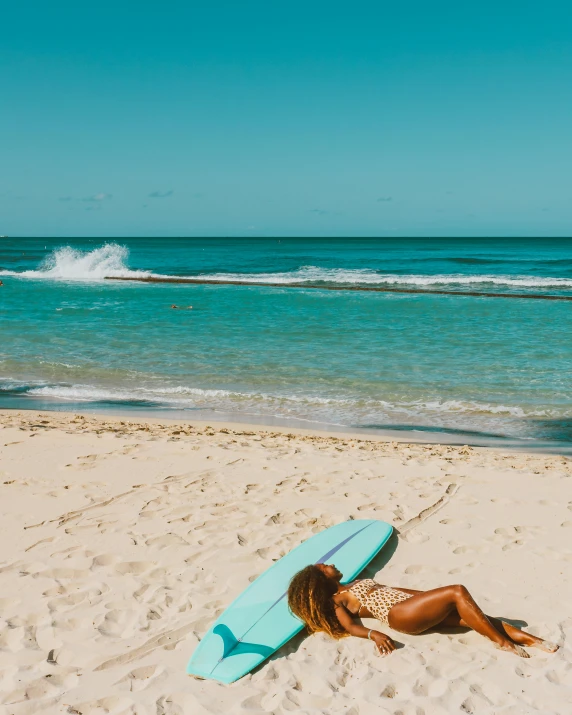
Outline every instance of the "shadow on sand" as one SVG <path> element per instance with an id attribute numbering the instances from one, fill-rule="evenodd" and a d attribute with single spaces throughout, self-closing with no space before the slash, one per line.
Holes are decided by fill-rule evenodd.
<path id="1" fill-rule="evenodd" d="M 390 538 L 382 549 L 358 576 L 362 578 L 374 578 L 389 562 L 397 550 L 399 543 L 399 531 L 395 528 Z M 305 628 L 281 648 L 273 653 L 267 660 L 259 664 L 251 673 L 256 673 L 269 661 L 277 660 L 292 654 L 297 651 L 309 635 Z M 450 634 L 450 635 L 467 633 L 472 629 L 459 627 L 436 627 L 416 636 L 421 638 L 434 633 Z M 515 619 L 502 616 L 495 616 L 496 618 L 520 629 L 527 627 L 528 623 L 521 619 Z M 394 643 L 397 650 L 404 648 L 405 644 L 394 639 Z M 355 620 L 361 624 L 360 619 Z"/>

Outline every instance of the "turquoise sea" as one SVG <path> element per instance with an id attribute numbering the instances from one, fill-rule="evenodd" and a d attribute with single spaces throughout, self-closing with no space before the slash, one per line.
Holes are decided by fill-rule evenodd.
<path id="1" fill-rule="evenodd" d="M 532 299 L 539 295 L 572 297 L 572 240 L 521 239 L 154 239 L 0 239 L 0 403 L 0 408 L 157 412 L 164 416 L 315 427 L 442 432 L 472 444 L 498 439 L 563 447 L 572 445 L 572 301 Z M 171 276 L 266 283 L 274 285 L 200 285 L 106 281 L 106 277 Z M 361 286 L 428 291 L 421 293 L 327 291 L 325 287 Z M 505 297 L 436 294 L 438 290 L 495 293 Z M 287 287 L 295 282 L 322 288 Z M 170 305 L 193 307 L 174 311 Z"/>

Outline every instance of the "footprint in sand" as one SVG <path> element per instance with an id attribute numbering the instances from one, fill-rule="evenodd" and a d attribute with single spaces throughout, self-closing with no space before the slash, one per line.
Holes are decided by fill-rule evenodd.
<path id="1" fill-rule="evenodd" d="M 118 564 L 115 568 L 116 571 L 124 575 L 138 575 L 142 574 L 156 566 L 156 562 L 144 561 L 133 561 L 131 562 L 123 562 Z"/>
<path id="2" fill-rule="evenodd" d="M 466 521 L 467 520 L 463 520 L 452 518 L 446 518 L 439 521 L 439 523 L 445 526 L 453 526 L 459 529 L 468 529 L 472 528 L 472 524 Z"/>
<path id="3" fill-rule="evenodd" d="M 411 565 L 405 568 L 404 572 L 409 575 L 416 574 L 433 572 L 435 569 L 422 565 Z"/>
<path id="4" fill-rule="evenodd" d="M 518 539 L 502 546 L 502 551 L 506 551 L 524 545 L 524 540 L 520 539 Z"/>
<path id="5" fill-rule="evenodd" d="M 128 690 L 135 692 L 143 690 L 163 675 L 165 675 L 165 670 L 162 666 L 156 665 L 150 665 L 137 668 L 131 671 L 123 678 L 117 682 L 117 684 L 127 686 Z"/>
<path id="6" fill-rule="evenodd" d="M 465 495 L 458 498 L 458 502 L 464 505 L 471 506 L 475 506 L 479 504 L 479 500 L 474 497 L 471 495 Z"/>
<path id="7" fill-rule="evenodd" d="M 526 535 L 531 536 L 537 536 L 545 530 L 541 527 L 533 526 L 511 526 L 507 527 L 500 527 L 494 530 L 495 534 L 508 537 L 522 536 Z"/>
<path id="8" fill-rule="evenodd" d="M 96 627 L 102 635 L 121 638 L 129 638 L 137 633 L 139 629 L 139 620 L 136 613 L 132 610 L 122 609 L 112 609 L 105 614 L 101 622 L 95 622 Z"/>
<path id="9" fill-rule="evenodd" d="M 55 580 L 65 580 L 72 579 L 76 580 L 81 579 L 85 579 L 88 575 L 87 571 L 83 570 L 68 568 L 55 568 L 49 569 L 34 574 L 34 576 L 45 578 L 51 578 Z"/>
<path id="10" fill-rule="evenodd" d="M 4 617 L 8 615 L 9 612 L 13 611 L 16 606 L 20 603 L 20 599 L 14 598 L 0 598 L 0 612 Z"/>
<path id="11" fill-rule="evenodd" d="M 262 548 L 256 549 L 255 553 L 263 559 L 270 559 L 273 554 L 275 548 L 271 547 L 264 547 Z"/>
<path id="12" fill-rule="evenodd" d="M 517 500 L 508 499 L 503 497 L 499 497 L 501 498 L 491 498 L 491 503 L 498 504 L 504 506 L 512 506 L 520 504 L 521 502 Z"/>
<path id="13" fill-rule="evenodd" d="M 555 507 L 557 507 L 561 505 L 557 502 L 549 500 L 545 500 L 543 499 L 538 501 L 538 504 L 542 506 Z"/>
<path id="14" fill-rule="evenodd" d="M 387 684 L 383 690 L 380 694 L 381 697 L 386 698 L 392 699 L 396 697 L 397 691 L 396 687 L 392 684 Z"/>
<path id="15" fill-rule="evenodd" d="M 533 537 L 543 532 L 542 528 L 531 526 L 518 526 L 499 527 L 494 530 L 494 535 L 487 538 L 487 541 L 502 545 L 501 547 L 502 551 L 510 550 L 524 545 L 526 541 L 525 536 Z"/>
<path id="16" fill-rule="evenodd" d="M 460 573 L 466 573 L 475 569 L 481 565 L 475 562 L 471 562 L 461 567 L 456 567 L 448 571 L 448 575 L 454 575 Z"/>
<path id="17" fill-rule="evenodd" d="M 480 544 L 475 544 L 473 545 L 465 545 L 459 546 L 453 549 L 453 554 L 457 555 L 470 554 L 482 554 L 488 552 L 488 548 Z"/>
<path id="18" fill-rule="evenodd" d="M 564 552 L 562 549 L 555 549 L 551 547 L 545 547 L 541 548 L 537 548 L 533 549 L 532 553 L 544 559 L 548 559 L 556 561 L 564 560 L 568 560 L 569 553 Z"/>
<path id="19" fill-rule="evenodd" d="M 120 561 L 120 557 L 113 554 L 104 553 L 94 557 L 91 565 L 90 569 L 93 570 L 97 568 L 102 568 L 112 566 Z"/>
<path id="20" fill-rule="evenodd" d="M 92 469 L 96 466 L 96 462 L 100 459 L 104 459 L 106 455 L 88 455 L 77 458 L 77 467 L 82 470 Z M 69 466 L 74 466 L 72 465 L 66 465 Z"/>
<path id="21" fill-rule="evenodd" d="M 176 534 L 169 532 L 169 533 L 147 539 L 145 543 L 146 545 L 159 550 L 173 546 L 189 546 L 188 542 Z"/>
<path id="22" fill-rule="evenodd" d="M 24 633 L 24 628 L 12 625 L 9 629 L 4 630 L 0 635 L 0 651 L 15 652 L 22 650 L 23 646 L 22 641 Z"/>
<path id="23" fill-rule="evenodd" d="M 87 596 L 87 592 L 78 592 L 80 593 L 71 594 L 50 600 L 47 604 L 48 608 L 51 612 L 61 612 L 72 608 L 85 600 Z"/>
<path id="24" fill-rule="evenodd" d="M 361 505 L 357 507 L 357 510 L 361 512 L 361 511 L 370 510 L 376 510 L 379 506 L 372 502 L 370 503 Z"/>
<path id="25" fill-rule="evenodd" d="M 132 700 L 124 697 L 116 696 L 110 696 L 94 701 L 90 701 L 68 707 L 67 712 L 71 715 L 100 715 L 104 713 L 107 715 L 134 715 L 140 711 Z"/>
<path id="26" fill-rule="evenodd" d="M 75 546 L 69 547 L 65 549 L 53 552 L 50 556 L 50 558 L 55 558 L 55 557 L 71 553 L 78 550 L 82 548 L 81 546 L 77 545 Z"/>
<path id="27" fill-rule="evenodd" d="M 418 544 L 426 542 L 430 539 L 429 535 L 416 529 L 414 529 L 402 535 L 402 537 L 408 542 L 414 544 Z"/>
<path id="28" fill-rule="evenodd" d="M 23 687 L 9 693 L 3 700 L 4 704 L 14 705 L 28 701 L 33 701 L 44 700 L 48 698 L 53 698 L 60 694 L 60 688 L 50 682 L 51 678 L 45 677 L 30 682 Z M 37 711 L 39 711 L 40 703 L 37 703 Z"/>

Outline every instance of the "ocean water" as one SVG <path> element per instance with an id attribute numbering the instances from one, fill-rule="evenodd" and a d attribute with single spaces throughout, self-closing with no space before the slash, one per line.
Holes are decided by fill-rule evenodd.
<path id="1" fill-rule="evenodd" d="M 96 239 L 61 240 L 0 238 L 0 401 L 2 408 L 141 411 L 199 419 L 234 419 L 256 423 L 445 433 L 470 443 L 499 439 L 534 444 L 572 445 L 572 301 L 534 299 L 538 296 L 572 297 L 572 240 L 382 239 L 123 239 L 112 242 Z M 204 277 L 221 285 L 120 282 L 107 277 Z M 424 292 L 416 293 L 326 290 L 359 286 Z M 443 295 L 435 291 L 495 293 L 502 296 Z M 225 285 L 225 280 L 273 284 L 269 285 Z M 171 305 L 192 306 L 192 310 L 172 310 Z"/>

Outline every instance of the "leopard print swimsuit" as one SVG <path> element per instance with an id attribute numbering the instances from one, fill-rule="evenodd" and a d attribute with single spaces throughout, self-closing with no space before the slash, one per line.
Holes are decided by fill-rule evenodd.
<path id="1" fill-rule="evenodd" d="M 411 597 L 412 595 L 387 586 L 381 586 L 372 579 L 364 579 L 357 582 L 347 589 L 356 597 L 360 604 L 360 608 L 355 615 L 359 616 L 362 609 L 367 608 L 373 615 L 376 618 L 383 623 L 388 624 L 388 615 L 391 607 Z"/>

